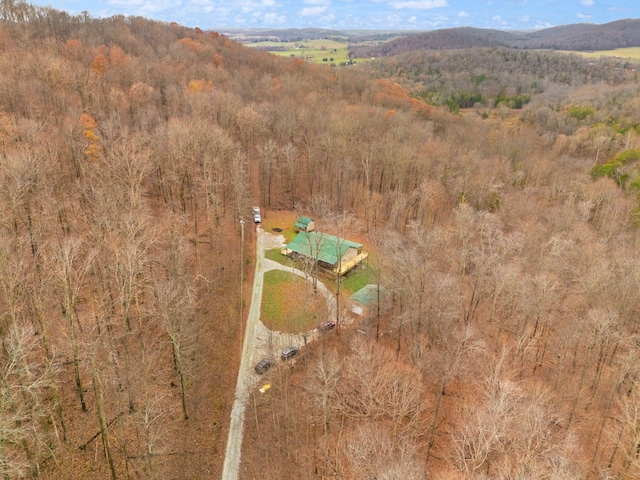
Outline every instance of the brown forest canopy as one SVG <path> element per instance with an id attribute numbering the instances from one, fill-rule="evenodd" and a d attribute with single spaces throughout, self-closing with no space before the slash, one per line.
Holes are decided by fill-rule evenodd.
<path id="1" fill-rule="evenodd" d="M 434 105 L 445 105 L 469 108 L 475 105 L 491 107 L 502 103 L 513 108 L 521 108 L 532 100 L 538 105 L 542 103 L 553 109 L 560 109 L 568 100 L 568 92 L 589 85 L 598 85 L 606 91 L 613 87 L 632 84 L 637 77 L 636 64 L 620 58 L 585 59 L 579 56 L 543 51 L 516 50 L 502 47 L 492 48 L 476 48 L 439 51 L 417 51 L 380 59 L 362 66 L 374 75 L 391 79 L 402 84 L 413 94 Z M 613 109 L 606 108 L 607 112 L 613 111 L 614 122 L 622 112 L 625 116 L 631 114 L 624 103 Z M 615 97 L 608 97 L 606 101 L 617 102 Z M 594 102 L 600 103 L 605 99 L 595 98 Z M 621 106 L 625 112 L 618 111 Z"/>
<path id="2" fill-rule="evenodd" d="M 250 214 L 251 205 L 313 213 L 318 225 L 348 211 L 351 233 L 362 236 L 375 254 L 376 279 L 394 295 L 387 314 L 305 347 L 298 362 L 274 371 L 272 393 L 256 398 L 243 453 L 243 473 L 252 478 L 396 478 L 636 478 L 640 473 L 638 455 L 640 263 L 637 227 L 640 89 L 631 68 L 600 63 L 593 67 L 574 58 L 497 48 L 408 55 L 366 67 L 328 68 L 252 51 L 218 34 L 134 17 L 95 19 L 4 0 L 0 4 L 0 308 L 3 443 L 0 449 L 2 474 L 8 478 L 219 478 L 241 339 L 239 285 L 241 258 L 250 258 L 252 236 L 241 246 L 238 216 Z"/>

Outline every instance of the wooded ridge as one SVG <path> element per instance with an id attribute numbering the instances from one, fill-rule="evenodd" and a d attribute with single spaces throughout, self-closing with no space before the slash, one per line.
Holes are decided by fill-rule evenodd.
<path id="1" fill-rule="evenodd" d="M 374 46 L 353 46 L 349 48 L 355 57 L 360 58 L 391 56 L 418 50 L 436 50 L 463 49 L 475 47 L 503 47 L 523 49 L 543 49 L 577 51 L 595 51 L 640 46 L 640 19 L 625 19 L 599 25 L 586 23 L 566 25 L 531 31 L 509 31 L 463 27 L 437 30 L 413 34 Z"/>
<path id="2" fill-rule="evenodd" d="M 564 90 L 599 84 L 613 86 L 622 85 L 633 81 L 638 75 L 634 64 L 624 59 L 608 58 L 596 59 L 586 59 L 579 56 L 547 51 L 534 51 L 503 48 L 502 47 L 436 51 L 416 51 L 391 57 L 385 57 L 360 67 L 373 75 L 400 83 L 415 96 L 433 105 L 446 105 L 454 111 L 460 108 L 509 106 L 518 110 L 531 101 L 546 101 L 548 108 L 557 109 L 561 107 Z"/>

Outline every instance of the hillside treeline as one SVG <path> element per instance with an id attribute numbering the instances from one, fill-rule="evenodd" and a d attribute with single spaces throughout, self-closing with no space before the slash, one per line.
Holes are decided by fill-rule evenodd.
<path id="1" fill-rule="evenodd" d="M 638 85 L 624 79 L 562 84 L 534 94 L 522 111 L 505 105 L 461 116 L 415 99 L 400 84 L 359 68 L 330 69 L 247 49 L 217 34 L 129 16 L 98 20 L 5 0 L 0 5 L 0 267 L 2 441 L 0 463 L 4 478 L 214 478 L 220 475 L 242 334 L 241 267 L 250 273 L 253 236 L 248 228 L 242 245 L 239 217 L 249 215 L 254 201 L 267 209 L 290 209 L 315 216 L 320 227 L 338 214 L 351 214 L 341 231 L 366 236 L 378 282 L 392 292 L 391 310 L 365 323 L 345 327 L 304 348 L 297 362 L 270 372 L 271 392 L 254 397 L 248 406 L 241 478 L 634 478 L 640 474 L 637 452 L 639 389 L 637 196 L 614 177 L 591 178 L 593 165 L 640 146 L 636 130 Z M 618 173 L 633 177 L 633 161 L 621 166 Z"/>
<path id="2" fill-rule="evenodd" d="M 539 49 L 579 51 L 591 51 L 612 50 L 640 45 L 640 19 L 625 19 L 599 25 L 587 23 L 565 25 L 533 31 L 510 32 L 508 31 L 467 27 L 461 27 L 416 33 L 373 46 L 351 46 L 350 51 L 357 58 L 393 56 L 415 51 L 430 50 L 447 50 L 480 47 L 499 47 L 534 50 Z"/>
<path id="3" fill-rule="evenodd" d="M 433 105 L 447 105 L 452 109 L 479 107 L 494 107 L 501 104 L 511 108 L 521 108 L 534 98 L 536 102 L 544 102 L 550 109 L 559 110 L 582 87 L 593 86 L 606 91 L 597 94 L 599 103 L 610 89 L 625 85 L 632 85 L 637 76 L 634 66 L 623 59 L 610 59 L 591 60 L 575 55 L 541 51 L 527 51 L 501 48 L 473 48 L 458 50 L 432 51 L 419 51 L 377 60 L 362 67 L 376 76 L 399 82 L 415 96 Z M 619 90 L 615 89 L 606 101 L 612 105 L 603 110 L 615 113 L 611 121 L 616 121 L 620 114 L 629 115 L 629 108 L 620 113 L 619 108 Z"/>
<path id="4" fill-rule="evenodd" d="M 349 50 L 355 58 L 381 57 L 390 57 L 415 51 L 444 50 L 449 50 L 479 47 L 505 47 L 514 36 L 514 34 L 497 30 L 481 29 L 470 27 L 443 29 L 429 32 L 416 33 L 401 38 L 393 39 L 373 46 L 365 45 L 350 45 Z"/>

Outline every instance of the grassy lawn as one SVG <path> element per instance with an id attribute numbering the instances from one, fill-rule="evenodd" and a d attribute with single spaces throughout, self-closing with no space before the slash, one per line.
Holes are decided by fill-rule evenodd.
<path id="1" fill-rule="evenodd" d="M 358 268 L 354 273 L 350 273 L 348 277 L 343 278 L 341 286 L 342 290 L 349 293 L 349 295 L 359 290 L 366 285 L 375 283 L 376 279 L 374 270 L 366 265 L 362 268 Z"/>
<path id="2" fill-rule="evenodd" d="M 282 254 L 280 248 L 270 249 L 265 251 L 265 258 L 275 261 L 283 265 L 290 267 L 298 268 L 298 264 L 290 258 Z"/>
<path id="3" fill-rule="evenodd" d="M 320 295 L 313 295 L 312 284 L 297 276 L 287 272 L 277 270 L 266 272 L 264 278 L 261 318 L 266 327 L 272 330 L 290 333 L 301 333 L 312 329 L 327 317 L 328 313 L 324 296 Z"/>
<path id="4" fill-rule="evenodd" d="M 346 298 L 367 284 L 375 283 L 375 273 L 373 269 L 365 264 L 351 272 L 348 276 L 342 278 L 341 285 L 341 297 Z M 319 281 L 323 283 L 327 288 L 330 291 L 335 295 L 337 291 L 337 284 L 336 280 L 328 274 L 320 272 Z"/>

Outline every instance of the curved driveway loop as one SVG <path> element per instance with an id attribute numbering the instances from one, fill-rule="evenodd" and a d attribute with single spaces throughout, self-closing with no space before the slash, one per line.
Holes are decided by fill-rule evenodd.
<path id="1" fill-rule="evenodd" d="M 271 260 L 264 258 L 265 249 L 284 247 L 284 238 L 281 234 L 277 236 L 267 233 L 258 224 L 257 228 L 256 255 L 256 261 L 252 293 L 241 357 L 241 361 L 237 381 L 234 403 L 232 408 L 229 432 L 223 469 L 222 480 L 238 480 L 244 424 L 245 409 L 251 387 L 255 386 L 259 377 L 252 367 L 261 359 L 268 356 L 278 359 L 278 353 L 288 346 L 294 346 L 302 347 L 305 343 L 313 340 L 318 332 L 314 329 L 305 335 L 299 334 L 288 334 L 269 330 L 260 321 L 260 311 L 262 295 L 263 279 L 265 271 L 277 269 L 287 271 L 305 278 L 304 272 L 294 268 L 284 266 Z M 336 301 L 334 297 L 322 283 L 318 281 L 318 289 L 327 299 L 328 318 L 336 318 Z"/>

